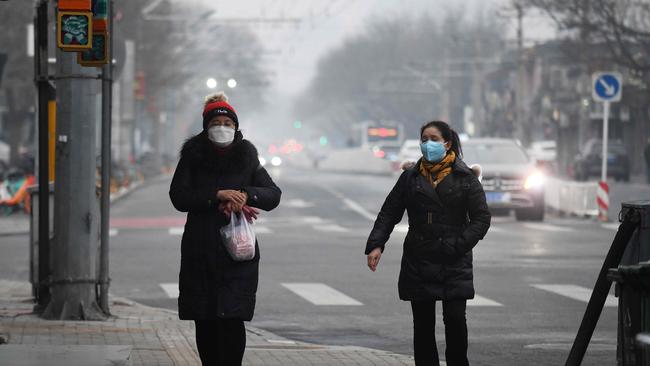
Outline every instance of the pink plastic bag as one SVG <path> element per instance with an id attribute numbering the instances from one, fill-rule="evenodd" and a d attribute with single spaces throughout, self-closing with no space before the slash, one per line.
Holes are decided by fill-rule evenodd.
<path id="1" fill-rule="evenodd" d="M 246 219 L 244 215 L 238 215 L 233 212 L 231 215 L 230 223 L 222 227 L 220 231 L 223 243 L 233 260 L 238 261 L 245 261 L 253 259 L 255 256 L 255 248 L 256 238 L 254 230 L 251 224 Z"/>

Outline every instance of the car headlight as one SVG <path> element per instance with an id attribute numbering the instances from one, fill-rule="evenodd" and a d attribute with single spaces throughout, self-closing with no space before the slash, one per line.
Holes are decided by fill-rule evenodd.
<path id="1" fill-rule="evenodd" d="M 525 181 L 524 186 L 525 190 L 539 188 L 543 186 L 545 180 L 544 175 L 540 172 L 534 172 L 528 176 Z"/>
<path id="2" fill-rule="evenodd" d="M 276 156 L 271 159 L 271 164 L 275 167 L 277 167 L 281 165 L 282 164 L 282 160 L 281 158 Z"/>
<path id="3" fill-rule="evenodd" d="M 267 163 L 266 159 L 263 157 L 259 157 L 259 159 L 260 165 L 264 167 Z"/>

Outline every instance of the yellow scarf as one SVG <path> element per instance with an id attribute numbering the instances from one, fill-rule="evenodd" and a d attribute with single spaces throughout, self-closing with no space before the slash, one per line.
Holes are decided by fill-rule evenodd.
<path id="1" fill-rule="evenodd" d="M 422 157 L 419 169 L 420 174 L 425 177 L 434 188 L 448 175 L 452 172 L 452 165 L 455 161 L 456 157 L 455 153 L 453 151 L 449 151 L 443 159 L 438 163 L 432 163 L 423 158 Z"/>

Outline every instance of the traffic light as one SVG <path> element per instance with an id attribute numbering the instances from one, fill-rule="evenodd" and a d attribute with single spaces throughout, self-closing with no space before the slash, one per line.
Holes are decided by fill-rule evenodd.
<path id="1" fill-rule="evenodd" d="M 321 136 L 319 141 L 321 146 L 326 146 L 328 144 L 328 140 L 327 136 Z"/>
<path id="2" fill-rule="evenodd" d="M 293 125 L 295 129 L 301 129 L 302 127 L 302 122 L 298 120 L 296 121 L 295 121 Z"/>

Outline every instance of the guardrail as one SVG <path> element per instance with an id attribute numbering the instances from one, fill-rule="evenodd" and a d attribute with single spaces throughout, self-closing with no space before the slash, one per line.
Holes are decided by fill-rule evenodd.
<path id="1" fill-rule="evenodd" d="M 597 182 L 578 182 L 562 180 L 554 177 L 548 177 L 545 189 L 545 200 L 547 208 L 561 214 L 579 216 L 598 216 L 598 209 L 596 200 Z"/>

